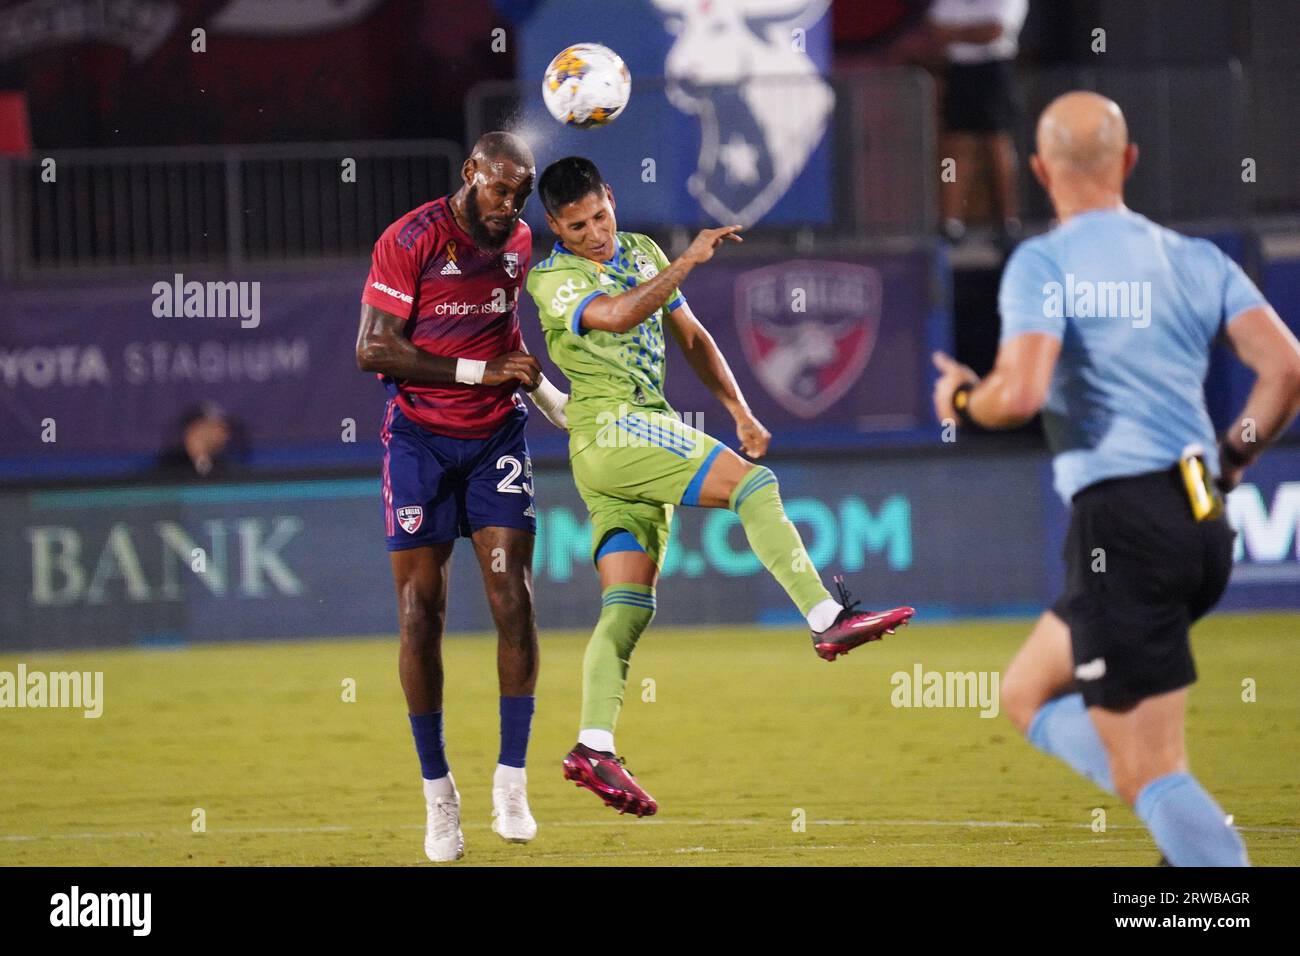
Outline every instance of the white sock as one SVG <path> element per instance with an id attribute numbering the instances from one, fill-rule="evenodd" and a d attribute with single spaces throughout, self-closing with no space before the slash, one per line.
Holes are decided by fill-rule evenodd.
<path id="1" fill-rule="evenodd" d="M 584 729 L 580 731 L 578 742 L 594 750 L 615 753 L 613 732 L 601 729 Z"/>
<path id="2" fill-rule="evenodd" d="M 516 784 L 526 787 L 526 773 L 525 768 L 517 768 L 498 764 L 494 772 L 493 789 L 502 788 Z"/>
<path id="3" fill-rule="evenodd" d="M 833 624 L 836 618 L 843 609 L 841 605 L 833 599 L 828 597 L 814 606 L 807 614 L 807 621 L 812 632 L 820 632 L 825 630 Z"/>
<path id="4" fill-rule="evenodd" d="M 426 802 L 431 803 L 438 797 L 446 797 L 455 793 L 455 785 L 450 773 L 434 780 L 423 779 L 423 786 Z"/>

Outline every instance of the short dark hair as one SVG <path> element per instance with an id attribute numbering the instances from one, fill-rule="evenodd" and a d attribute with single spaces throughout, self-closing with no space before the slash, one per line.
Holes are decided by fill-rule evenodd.
<path id="1" fill-rule="evenodd" d="M 535 166 L 533 154 L 526 141 L 517 135 L 506 131 L 493 131 L 482 134 L 471 151 L 471 156 L 480 154 L 489 159 L 504 158 L 522 167 L 531 168 Z"/>
<path id="2" fill-rule="evenodd" d="M 583 157 L 569 156 L 551 163 L 542 173 L 538 183 L 538 192 L 542 203 L 547 212 L 553 215 L 564 206 L 581 199 L 592 193 L 604 194 L 605 183 L 598 169 L 592 161 Z"/>

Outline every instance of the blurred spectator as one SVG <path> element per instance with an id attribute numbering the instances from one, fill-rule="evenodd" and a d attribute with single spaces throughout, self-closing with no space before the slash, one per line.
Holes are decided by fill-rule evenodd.
<path id="1" fill-rule="evenodd" d="M 227 476 L 236 470 L 233 454 L 235 427 L 220 407 L 214 402 L 205 402 L 186 411 L 180 422 L 180 444 L 162 452 L 156 469 L 162 476 L 179 479 L 210 478 Z"/>
<path id="2" fill-rule="evenodd" d="M 956 242 L 965 235 L 965 209 L 979 151 L 984 149 L 993 170 L 994 206 L 1005 238 L 1014 241 L 1021 231 L 1016 184 L 1016 153 L 1013 135 L 1021 119 L 1021 105 L 1014 74 L 1019 35 L 1028 11 L 1028 0 L 935 0 L 928 16 L 937 41 L 945 46 L 948 60 L 943 100 L 944 156 L 956 159 L 956 179 L 944 183 L 942 197 L 943 233 Z"/>

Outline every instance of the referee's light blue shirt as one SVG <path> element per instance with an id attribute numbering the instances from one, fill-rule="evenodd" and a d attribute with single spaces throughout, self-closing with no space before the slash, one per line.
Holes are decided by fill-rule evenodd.
<path id="1" fill-rule="evenodd" d="M 1202 389 L 1213 343 L 1228 321 L 1266 301 L 1241 268 L 1209 241 L 1185 237 L 1124 208 L 1088 211 L 1017 247 L 1002 275 L 999 296 L 1002 343 L 1023 333 L 1040 332 L 1053 336 L 1063 345 L 1042 416 L 1052 454 L 1055 490 L 1068 502 L 1079 490 L 1104 479 L 1164 470 L 1177 462 L 1185 446 L 1197 442 L 1206 448 L 1209 469 L 1217 475 L 1216 439 Z"/>

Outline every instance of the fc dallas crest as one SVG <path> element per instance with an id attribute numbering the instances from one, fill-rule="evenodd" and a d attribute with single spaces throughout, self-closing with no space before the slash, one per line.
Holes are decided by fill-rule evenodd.
<path id="1" fill-rule="evenodd" d="M 880 315 L 881 281 L 877 269 L 862 265 L 825 261 L 794 261 L 748 271 L 737 277 L 735 304 L 738 331 L 750 364 L 765 389 L 788 411 L 803 418 L 814 418 L 831 407 L 860 379 L 876 341 Z"/>
<path id="2" fill-rule="evenodd" d="M 397 509 L 396 514 L 399 526 L 409 534 L 414 534 L 422 524 L 423 510 L 421 506 L 404 506 Z"/>

